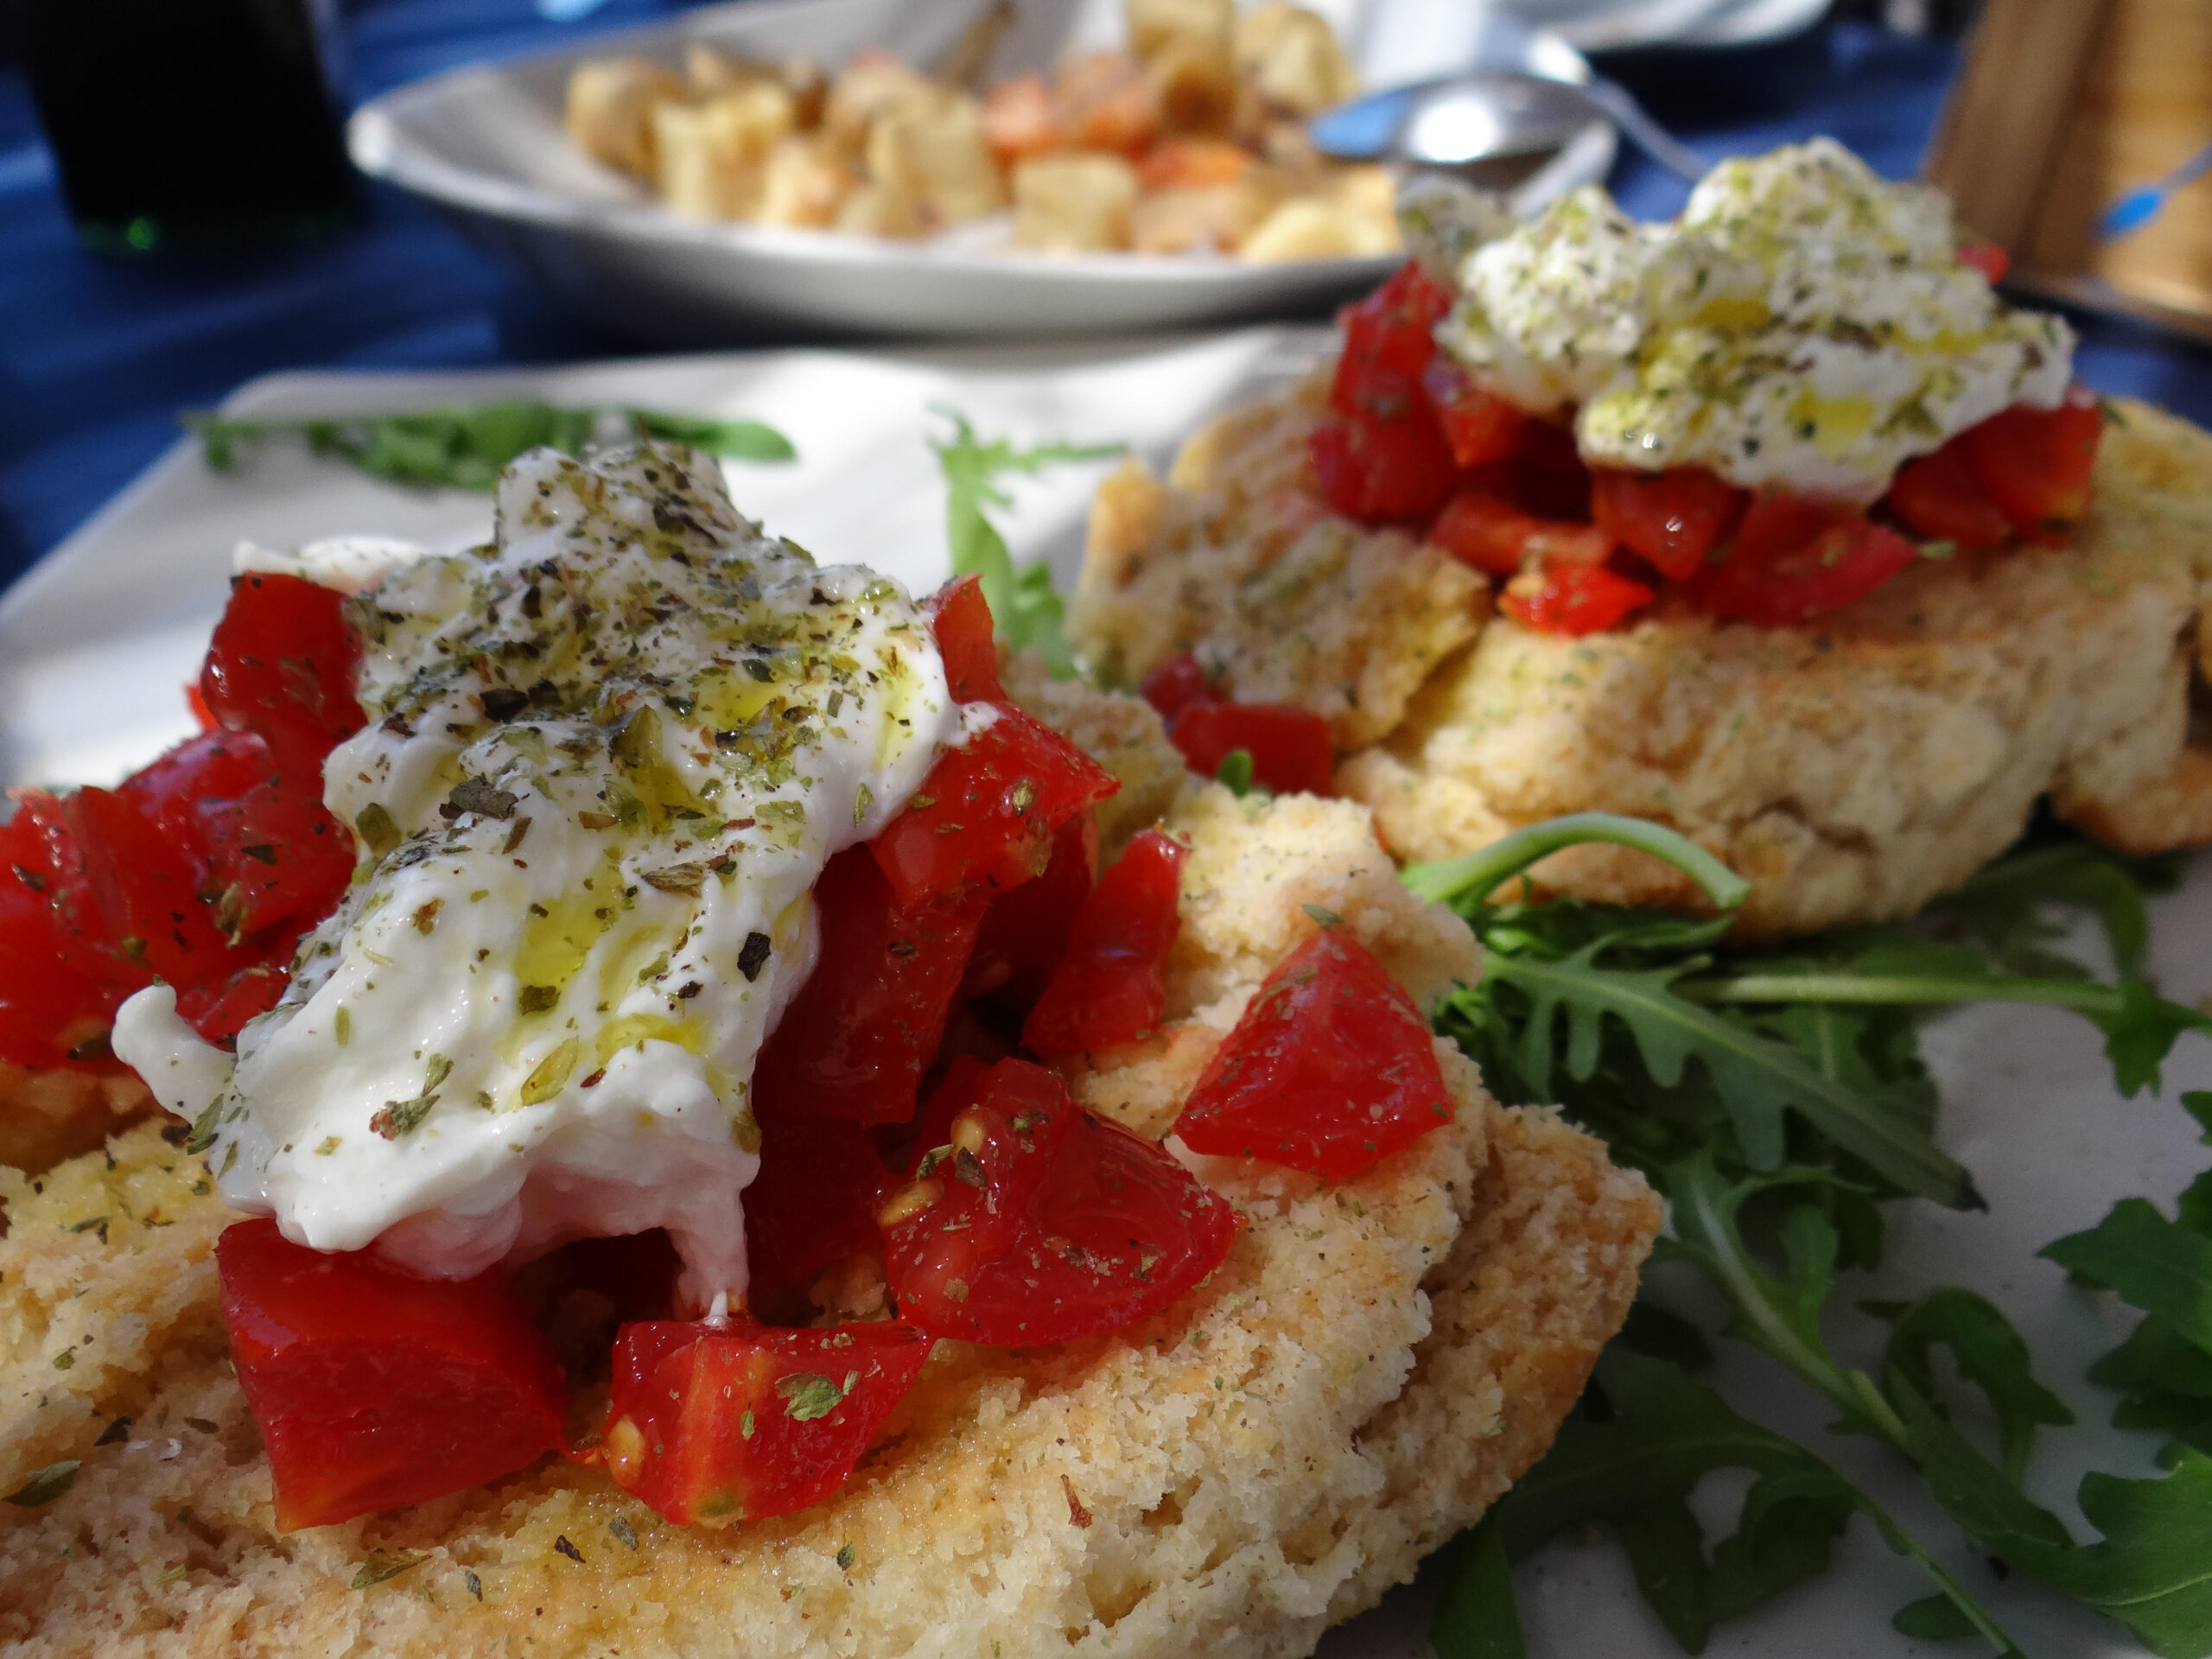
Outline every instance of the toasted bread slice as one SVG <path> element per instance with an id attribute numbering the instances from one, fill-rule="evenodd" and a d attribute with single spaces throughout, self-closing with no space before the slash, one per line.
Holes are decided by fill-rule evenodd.
<path id="1" fill-rule="evenodd" d="M 1332 1185 L 1261 1166 L 1209 1160 L 1201 1172 L 1249 1221 L 1224 1267 L 1179 1306 L 1103 1338 L 1016 1352 L 944 1344 L 849 1485 L 815 1510 L 720 1531 L 668 1527 L 595 1471 L 551 1460 L 497 1484 L 410 1510 L 286 1535 L 272 1530 L 270 1475 L 226 1353 L 211 1250 L 230 1219 L 197 1160 L 148 1124 L 33 1181 L 2 1172 L 10 1227 L 0 1247 L 0 1490 L 16 1491 L 40 1468 L 76 1460 L 73 1483 L 42 1504 L 0 1508 L 0 1638 L 22 1655 L 1286 1655 L 1309 1652 L 1325 1628 L 1370 1605 L 1539 1458 L 1627 1307 L 1661 1213 L 1646 1185 L 1548 1111 L 1499 1109 L 1463 1058 L 1440 1045 L 1456 1118 L 1357 1179 Z M 1172 1121 L 1191 1073 L 1276 962 L 1331 911 L 1421 996 L 1476 971 L 1465 926 L 1404 893 L 1357 805 L 1303 799 L 1241 803 L 1217 787 L 1187 794 L 1173 822 L 1192 837 L 1166 1030 L 1157 1041 L 1090 1058 L 1072 1079 L 1090 1104 L 1156 1134 Z"/>
<path id="2" fill-rule="evenodd" d="M 2120 404 L 2099 454 L 2094 505 L 2069 547 L 2019 546 L 1920 565 L 1850 607 L 1798 626 L 1722 624 L 1676 606 L 1622 629 L 1575 639 L 1538 633 L 1476 605 L 1452 620 L 1436 550 L 1328 514 L 1303 458 L 1324 388 L 1320 380 L 1225 416 L 1192 438 L 1165 486 L 1133 468 L 1108 481 L 1098 496 L 1073 627 L 1098 660 L 1132 680 L 1177 650 L 1193 649 L 1238 699 L 1298 702 L 1330 717 L 1340 755 L 1339 791 L 1373 806 L 1384 842 L 1402 859 L 1447 859 L 1550 816 L 1591 810 L 1634 814 L 1681 829 L 1753 882 L 1738 925 L 1746 936 L 1783 936 L 1905 914 L 1965 877 L 2017 839 L 2039 796 L 2088 832 L 2133 853 L 2212 839 L 2212 740 L 2190 737 L 2190 701 L 2203 687 L 2200 619 L 2212 589 L 2212 435 L 2139 403 Z M 1554 855 L 1535 871 L 1541 887 L 1609 902 L 1698 907 L 1703 899 L 1685 877 L 1645 854 L 1594 845 Z M 1349 577 L 1316 584 L 1299 573 L 1317 546 Z"/>

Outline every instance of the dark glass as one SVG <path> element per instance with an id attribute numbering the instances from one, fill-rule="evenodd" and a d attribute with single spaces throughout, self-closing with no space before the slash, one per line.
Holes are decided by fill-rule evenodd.
<path id="1" fill-rule="evenodd" d="M 342 227 L 353 213 L 352 184 L 304 0 L 17 0 L 33 97 L 57 163 L 62 191 L 81 239 L 100 251 L 124 253 L 305 239 Z"/>

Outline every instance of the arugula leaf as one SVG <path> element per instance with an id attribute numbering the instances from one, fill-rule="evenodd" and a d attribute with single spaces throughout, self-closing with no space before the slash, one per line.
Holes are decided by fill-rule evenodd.
<path id="1" fill-rule="evenodd" d="M 1515 1602 L 1504 1539 L 1494 1510 L 1456 1541 L 1443 1593 L 1432 1622 L 1430 1636 L 1436 1659 L 1526 1659 L 1526 1649 Z"/>
<path id="2" fill-rule="evenodd" d="M 1550 1090 L 1555 1059 L 1573 1081 L 1586 1081 L 1597 1069 L 1605 1020 L 1618 1020 L 1629 1033 L 1652 1080 L 1664 1089 L 1680 1084 L 1688 1058 L 1698 1058 L 1732 1122 L 1745 1158 L 1755 1169 L 1777 1168 L 1786 1150 L 1783 1114 L 1792 1110 L 1899 1188 L 1958 1208 L 1981 1207 L 1969 1175 L 1918 1128 L 1864 1091 L 1808 1065 L 1796 1048 L 1683 996 L 1675 983 L 1704 962 L 1692 957 L 1662 967 L 1638 969 L 1609 967 L 1598 960 L 1613 941 L 1603 937 L 1563 957 L 1548 958 L 1531 950 L 1513 954 L 1489 938 L 1482 985 L 1453 999 L 1463 1000 L 1496 983 L 1511 988 L 1527 1000 L 1520 1022 L 1519 1070 L 1540 1097 Z M 1561 1057 L 1556 1028 L 1563 1015 L 1567 1033 Z"/>
<path id="3" fill-rule="evenodd" d="M 2063 931 L 2042 916 L 2040 906 L 2056 902 L 2089 908 L 2099 919 L 2121 976 L 2142 976 L 2150 932 L 2145 893 L 2169 890 L 2178 879 L 2180 865 L 2171 859 L 2126 861 L 2078 838 L 2069 837 L 2018 851 L 1986 867 L 1929 906 L 1929 914 L 1954 918 L 1981 938 L 1998 959 L 2020 972 L 2045 972 L 2055 960 L 2039 947 Z"/>
<path id="4" fill-rule="evenodd" d="M 718 455 L 760 461 L 790 460 L 796 453 L 783 435 L 760 422 L 714 420 L 624 407 L 565 408 L 520 398 L 418 411 L 294 420 L 232 419 L 199 410 L 184 413 L 181 422 L 200 439 L 207 465 L 220 472 L 235 466 L 240 448 L 278 435 L 303 435 L 315 453 L 343 460 L 375 476 L 403 483 L 484 491 L 493 488 L 502 469 L 521 454 L 543 444 L 574 454 L 592 443 L 651 436 L 682 442 Z"/>
<path id="5" fill-rule="evenodd" d="M 1838 1359 L 1824 1330 L 1840 1268 L 1879 1263 L 1883 1202 L 1907 1195 L 1974 1201 L 1967 1176 L 1933 1145 L 1936 1094 L 1917 1054 L 1916 1022 L 1931 1010 L 1976 1001 L 2017 1001 L 2075 1010 L 2100 1027 L 2121 1091 L 2149 1085 L 2180 1033 L 2212 1032 L 2212 1018 L 2160 998 L 2140 974 L 2147 947 L 2145 894 L 2172 879 L 2172 864 L 2130 862 L 2075 843 L 2030 842 L 1912 922 L 1841 931 L 1777 950 L 1732 948 L 1726 918 L 1640 913 L 1573 901 L 1492 903 L 1535 861 L 1585 837 L 1634 844 L 1688 868 L 1669 834 L 1568 821 L 1537 827 L 1478 856 L 1407 873 L 1414 890 L 1453 902 L 1486 948 L 1484 978 L 1445 1000 L 1437 1018 L 1504 1101 L 1558 1099 L 1651 1178 L 1670 1203 L 1671 1230 L 1654 1257 L 1694 1266 L 1725 1298 L 1727 1334 L 1759 1348 L 1827 1396 L 1840 1413 L 1835 1430 L 1878 1438 L 1915 1465 L 1942 1509 L 1978 1545 L 2017 1570 L 2126 1623 L 2161 1654 L 2212 1654 L 2212 1171 L 2188 1189 L 2173 1220 L 2139 1199 L 2047 1252 L 2146 1310 L 2139 1327 L 2093 1375 L 2127 1391 L 2113 1421 L 2168 1432 L 2165 1480 L 2087 1477 L 2080 1501 L 2104 1537 L 2082 1545 L 2019 1485 L 2037 1431 L 2072 1421 L 2070 1410 L 2031 1376 L 2026 1345 L 1993 1303 L 1955 1286 L 1866 1309 L 1891 1326 L 1878 1376 Z M 1754 1456 L 1741 1443 L 1766 1431 L 1692 1411 L 1676 1360 L 1700 1363 L 1706 1348 L 1699 1328 L 1645 1300 L 1602 1361 L 1592 1403 L 1497 1511 L 1513 1555 L 1579 1517 L 1612 1524 L 1655 1610 L 1685 1645 L 1815 1570 L 1851 1513 L 1867 1513 L 1895 1548 L 1916 1549 L 1811 1453 L 1776 1435 Z M 1756 1475 L 1734 1535 L 1707 1552 L 1686 1500 L 1701 1467 L 1750 1467 Z M 2008 1654 L 2018 1650 L 1922 1551 L 1943 1593 L 1902 1610 L 1897 1628 L 1933 1639 L 1977 1632 Z M 2052 906 L 2087 906 L 2098 916 L 2121 973 L 2107 983 L 2053 948 Z M 1986 1398 L 1999 1432 L 1994 1461 L 1948 1421 L 1932 1356 L 1948 1348 L 1961 1381 Z M 1636 1367 L 1674 1379 L 1637 1410 L 1625 1408 L 1616 1380 Z M 2212 1145 L 2212 1091 L 2183 1097 Z M 1583 1484 L 1562 1497 L 1562 1471 Z"/>
<path id="6" fill-rule="evenodd" d="M 1885 1379 L 1903 1378 L 1922 1396 L 1933 1402 L 1936 1390 L 1930 1363 L 1932 1350 L 1939 1345 L 1950 1350 L 1962 1378 L 1981 1390 L 1999 1420 L 2005 1474 L 2017 1484 L 2021 1478 L 2037 1426 L 2067 1427 L 2075 1421 L 2073 1411 L 2032 1377 L 2028 1346 L 2002 1313 L 1984 1297 L 1961 1287 L 1948 1287 L 1931 1291 L 1912 1303 L 1861 1303 L 1863 1308 L 1890 1322 L 1892 1331 L 1883 1358 Z"/>
<path id="7" fill-rule="evenodd" d="M 1564 1425 L 1548 1457 L 1502 1497 L 1491 1512 L 1510 1557 L 1520 1559 L 1564 1529 L 1599 1520 L 1622 1535 L 1643 1588 L 1672 1634 L 1689 1652 L 1701 1649 L 1714 1624 L 1762 1605 L 1827 1565 L 1834 1541 L 1853 1513 L 1866 1516 L 1892 1548 L 1916 1561 L 1969 1624 L 2002 1653 L 2017 1651 L 1985 1609 L 1869 1497 L 1811 1452 L 1738 1414 L 1715 1393 L 1669 1363 L 1614 1347 L 1599 1358 L 1593 1389 L 1606 1415 L 1584 1411 Z M 1757 1476 L 1744 1501 L 1736 1531 L 1706 1555 L 1703 1532 L 1687 1499 L 1707 1474 L 1724 1469 L 1743 1469 Z M 1439 1619 L 1459 1603 L 1449 1591 Z M 1440 1654 L 1447 1651 L 1441 1630 L 1434 1637 Z"/>
<path id="8" fill-rule="evenodd" d="M 929 440 L 947 485 L 946 530 L 953 574 L 978 575 L 999 633 L 1014 648 L 1037 651 L 1055 677 L 1067 678 L 1077 670 L 1075 656 L 1064 634 L 1065 604 L 1052 587 L 1049 570 L 1040 560 L 1016 571 L 1003 537 L 985 515 L 986 507 L 1010 505 L 1013 499 L 996 481 L 1006 474 L 1035 474 L 1051 464 L 1107 458 L 1124 452 L 1123 445 L 1079 446 L 1058 442 L 1020 451 L 1005 439 L 981 442 L 967 417 L 956 410 L 938 405 L 933 411 L 954 423 L 951 437 Z"/>
<path id="9" fill-rule="evenodd" d="M 2180 1450 L 2171 1473 L 2163 1478 L 2127 1479 L 2094 1471 L 2084 1477 L 2075 1496 L 2084 1515 L 2103 1538 L 2094 1545 L 2076 1544 L 2056 1517 L 2036 1505 L 1906 1385 L 1895 1390 L 1913 1452 L 1940 1504 L 1984 1547 L 2034 1580 L 2121 1620 L 2163 1659 L 2198 1659 L 2212 1648 L 2212 1458 L 2190 1447 Z"/>
<path id="10" fill-rule="evenodd" d="M 2149 1200 L 2133 1197 L 2119 1201 L 2096 1227 L 2062 1237 L 2039 1253 L 2079 1278 L 2112 1290 L 2130 1305 L 2158 1317 L 2170 1331 L 2212 1356 L 2212 1242 L 2165 1217 Z"/>

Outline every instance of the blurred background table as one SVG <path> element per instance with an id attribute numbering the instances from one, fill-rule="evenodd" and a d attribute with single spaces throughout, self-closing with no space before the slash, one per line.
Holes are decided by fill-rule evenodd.
<path id="1" fill-rule="evenodd" d="M 465 367 L 621 355 L 626 342 L 559 311 L 515 277 L 486 262 L 419 204 L 366 187 L 353 232 L 310 247 L 247 254 L 115 261 L 81 250 L 66 219 L 19 63 L 0 61 L 0 587 L 60 541 L 178 437 L 177 411 L 211 405 L 243 381 L 276 369 Z M 1663 122 L 1712 157 L 1827 132 L 1893 177 L 1916 171 L 1959 58 L 1955 41 L 1909 35 L 1839 16 L 1788 42 L 1724 51 L 1643 53 L 1600 63 L 1633 85 Z M 582 23 L 548 22 L 528 0 L 351 0 L 340 23 L 338 75 L 349 104 L 457 62 L 505 55 L 682 10 L 671 0 L 611 0 Z M 2125 322 L 2076 318 L 2084 332 L 2082 378 L 2103 391 L 2145 396 L 2212 425 L 2212 352 Z M 1684 187 L 1625 147 L 1610 184 L 1631 213 L 1657 218 L 1679 207 Z"/>

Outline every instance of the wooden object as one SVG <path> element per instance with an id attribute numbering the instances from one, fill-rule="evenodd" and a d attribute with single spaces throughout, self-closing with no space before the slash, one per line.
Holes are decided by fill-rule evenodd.
<path id="1" fill-rule="evenodd" d="M 2099 220 L 2127 192 L 2156 181 L 2212 142 L 2212 0 L 1987 0 L 1923 171 L 1953 198 L 1962 222 L 2005 247 L 2014 263 L 2009 286 L 2098 308 L 2120 310 L 2212 338 L 2212 175 L 2177 188 L 2150 223 L 2122 238 L 2101 237 Z"/>

